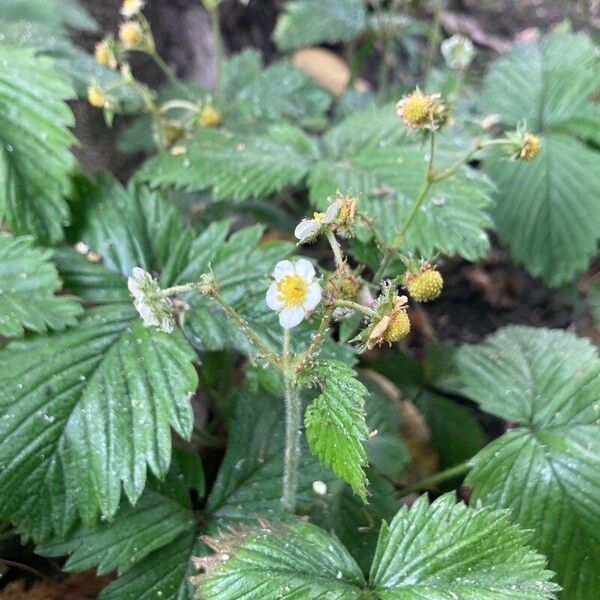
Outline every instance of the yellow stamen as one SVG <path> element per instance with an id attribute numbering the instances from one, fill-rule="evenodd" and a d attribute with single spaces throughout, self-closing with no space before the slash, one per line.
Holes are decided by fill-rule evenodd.
<path id="1" fill-rule="evenodd" d="M 305 280 L 300 275 L 286 275 L 277 281 L 276 285 L 278 293 L 277 299 L 287 307 L 297 306 L 302 305 L 306 298 L 308 290 L 308 286 Z"/>
<path id="2" fill-rule="evenodd" d="M 323 223 L 325 218 L 325 213 L 321 212 L 314 212 L 313 215 L 313 219 L 319 223 Z"/>

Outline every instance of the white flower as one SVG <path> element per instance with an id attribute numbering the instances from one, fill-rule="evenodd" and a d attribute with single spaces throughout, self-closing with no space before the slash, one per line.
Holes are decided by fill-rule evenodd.
<path id="1" fill-rule="evenodd" d="M 269 308 L 278 312 L 280 325 L 286 329 L 293 328 L 303 320 L 307 313 L 315 309 L 321 299 L 321 289 L 318 283 L 314 281 L 315 275 L 315 270 L 312 264 L 306 259 L 299 259 L 294 262 L 287 260 L 278 262 L 273 273 L 275 281 L 268 289 L 266 295 L 266 302 Z"/>
<path id="2" fill-rule="evenodd" d="M 157 281 L 147 272 L 139 267 L 135 267 L 131 275 L 128 279 L 128 288 L 134 299 L 134 305 L 143 321 L 146 326 L 156 326 L 166 333 L 171 333 L 174 326 L 170 303 L 167 298 L 160 296 L 160 288 Z"/>
<path id="3" fill-rule="evenodd" d="M 294 232 L 295 237 L 299 240 L 299 243 L 303 243 L 314 239 L 324 225 L 328 225 L 332 223 L 338 215 L 339 207 L 336 201 L 333 201 L 328 207 L 325 213 L 319 212 L 315 212 L 312 219 L 303 219 L 297 226 Z"/>
<path id="4" fill-rule="evenodd" d="M 143 9 L 145 4 L 145 0 L 124 0 L 120 11 L 122 15 L 128 19 L 136 15 Z"/>
<path id="5" fill-rule="evenodd" d="M 449 68 L 457 70 L 467 68 L 474 56 L 474 46 L 470 39 L 460 35 L 454 35 L 441 43 L 441 52 Z"/>

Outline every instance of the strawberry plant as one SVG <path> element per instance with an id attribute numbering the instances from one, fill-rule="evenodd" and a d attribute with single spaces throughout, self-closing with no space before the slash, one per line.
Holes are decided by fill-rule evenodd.
<path id="1" fill-rule="evenodd" d="M 600 318 L 600 287 L 588 281 L 600 237 L 600 160 L 598 150 L 598 60 L 591 38 L 564 25 L 489 62 L 479 57 L 471 40 L 457 35 L 439 42 L 439 13 L 434 16 L 427 49 L 427 24 L 400 2 L 291 0 L 280 12 L 273 36 L 281 55 L 267 65 L 255 49 L 226 56 L 220 30 L 221 0 L 201 0 L 211 22 L 217 74 L 214 90 L 180 79 L 159 54 L 144 0 L 124 0 L 118 30 L 100 33 L 94 20 L 76 2 L 8 0 L 0 9 L 0 405 L 0 510 L 4 539 L 16 536 L 66 572 L 94 570 L 111 578 L 101 600 L 395 599 L 596 599 L 600 593 L 600 356 L 591 341 L 572 331 L 516 323 L 462 344 L 427 343 L 427 312 L 452 292 L 452 265 L 479 262 L 503 244 L 514 262 L 551 287 L 564 286 L 581 312 L 580 289 L 589 290 L 590 321 Z M 75 159 L 72 102 L 78 95 L 103 114 L 107 127 L 118 126 L 120 149 L 145 155 L 126 181 L 108 172 L 85 174 Z M 286 51 L 313 44 L 344 44 L 352 73 L 341 97 L 299 68 Z M 386 61 L 420 45 L 427 54 L 418 73 L 396 78 Z M 162 71 L 166 84 L 155 90 L 138 78 L 135 55 L 142 55 Z M 351 89 L 369 61 L 383 61 L 376 93 Z M 99 35 L 93 57 L 70 40 L 69 27 Z M 469 68 L 476 59 L 487 72 L 481 81 Z M 396 27 L 410 32 L 399 47 Z"/>

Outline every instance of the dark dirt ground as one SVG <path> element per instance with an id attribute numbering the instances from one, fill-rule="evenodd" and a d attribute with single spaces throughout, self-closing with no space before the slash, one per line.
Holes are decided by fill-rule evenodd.
<path id="1" fill-rule="evenodd" d="M 442 266 L 445 282 L 444 293 L 440 299 L 414 316 L 416 333 L 409 346 L 417 357 L 422 353 L 423 340 L 439 340 L 453 345 L 476 342 L 500 327 L 510 324 L 520 324 L 570 329 L 591 337 L 600 345 L 600 335 L 589 318 L 585 303 L 574 303 L 576 289 L 585 292 L 592 274 L 600 275 L 600 264 L 596 264 L 574 289 L 552 290 L 511 263 L 506 251 L 496 242 L 488 258 L 475 265 L 454 259 L 445 261 Z M 449 8 L 443 20 L 447 33 L 462 32 L 475 37 L 492 57 L 494 44 L 509 42 L 549 30 L 567 17 L 571 18 L 576 29 L 581 27 L 598 32 L 600 25 L 600 1 L 528 0 L 517 2 L 509 0 L 464 0 L 448 3 Z M 148 15 L 155 28 L 159 50 L 179 75 L 209 83 L 214 77 L 214 52 L 208 21 L 197 0 L 149 0 Z M 31 546 L 21 547 L 15 537 L 0 542 L 0 556 L 9 557 L 13 562 L 0 560 L 0 568 L 4 589 L 0 590 L 0 600 L 93 600 L 108 580 L 89 573 L 68 577 L 60 574 L 60 561 L 48 561 L 36 556 Z M 282 0 L 250 0 L 246 5 L 237 0 L 225 0 L 221 10 L 224 41 L 227 51 L 232 54 L 250 45 L 260 49 L 267 63 L 276 57 L 271 35 Z M 91 109 L 84 103 L 74 103 L 78 124 L 76 133 L 82 142 L 78 155 L 85 169 L 92 172 L 101 168 L 108 168 L 124 177 L 136 167 L 142 157 L 124 157 L 115 150 L 114 133 L 106 129 L 97 111 Z M 120 0 L 85 0 L 85 4 L 106 30 L 116 30 Z M 505 425 L 469 406 L 491 436 L 498 435 Z M 160 76 L 151 65 L 142 62 L 135 65 L 142 78 L 151 83 L 159 82 Z M 428 17 L 427 1 L 415 1 L 410 5 L 417 16 Z M 80 36 L 79 42 L 91 49 L 95 40 Z"/>

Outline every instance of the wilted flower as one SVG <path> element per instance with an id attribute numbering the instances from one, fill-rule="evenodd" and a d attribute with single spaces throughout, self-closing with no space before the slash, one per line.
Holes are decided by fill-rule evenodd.
<path id="1" fill-rule="evenodd" d="M 138 48 L 141 46 L 144 39 L 144 33 L 140 24 L 135 21 L 126 21 L 120 25 L 119 32 L 119 38 L 125 48 L 129 50 Z"/>
<path id="2" fill-rule="evenodd" d="M 304 219 L 296 226 L 294 233 L 295 237 L 302 243 L 313 240 L 320 232 L 324 226 L 329 225 L 334 221 L 339 211 L 338 205 L 335 201 L 330 204 L 325 212 L 314 212 L 312 219 Z"/>
<path id="3" fill-rule="evenodd" d="M 117 68 L 118 64 L 113 48 L 113 41 L 109 38 L 105 38 L 96 45 L 94 54 L 96 60 L 99 64 L 107 67 L 113 70 Z"/>
<path id="4" fill-rule="evenodd" d="M 217 127 L 221 122 L 221 117 L 220 113 L 216 107 L 211 104 L 206 104 L 200 111 L 198 115 L 198 123 L 201 127 L 208 128 Z"/>
<path id="5" fill-rule="evenodd" d="M 173 332 L 174 323 L 169 300 L 160 294 L 160 288 L 157 281 L 146 271 L 136 266 L 128 280 L 128 288 L 134 299 L 134 305 L 140 316 L 146 326 L 155 326 L 167 333 Z"/>
<path id="6" fill-rule="evenodd" d="M 98 84 L 93 82 L 88 88 L 87 93 L 88 101 L 92 107 L 107 109 L 111 108 L 112 104 L 111 100 L 106 94 L 99 86 Z"/>
<path id="7" fill-rule="evenodd" d="M 415 91 L 408 95 L 403 97 L 396 105 L 396 112 L 406 126 L 415 129 L 422 129 L 435 130 L 443 123 L 444 119 L 445 105 L 439 101 L 441 94 L 424 95 L 418 87 Z"/>
<path id="8" fill-rule="evenodd" d="M 279 321 L 281 326 L 286 329 L 292 328 L 299 324 L 310 311 L 314 310 L 321 300 L 321 287 L 315 280 L 315 270 L 312 264 L 306 259 L 299 259 L 294 262 L 287 260 L 278 262 L 273 273 L 275 281 L 268 289 L 266 295 L 266 301 L 269 308 L 279 313 Z"/>
<path id="9" fill-rule="evenodd" d="M 122 15 L 128 19 L 140 13 L 140 11 L 144 8 L 145 4 L 145 0 L 124 0 L 120 11 Z"/>
<path id="10" fill-rule="evenodd" d="M 523 141 L 521 146 L 515 156 L 512 156 L 516 159 L 523 160 L 533 160 L 537 155 L 541 147 L 541 141 L 539 137 L 526 131 L 523 135 Z"/>
<path id="11" fill-rule="evenodd" d="M 470 39 L 460 35 L 454 35 L 441 43 L 441 52 L 449 68 L 458 70 L 468 67 L 472 60 L 474 55 L 474 46 Z"/>

